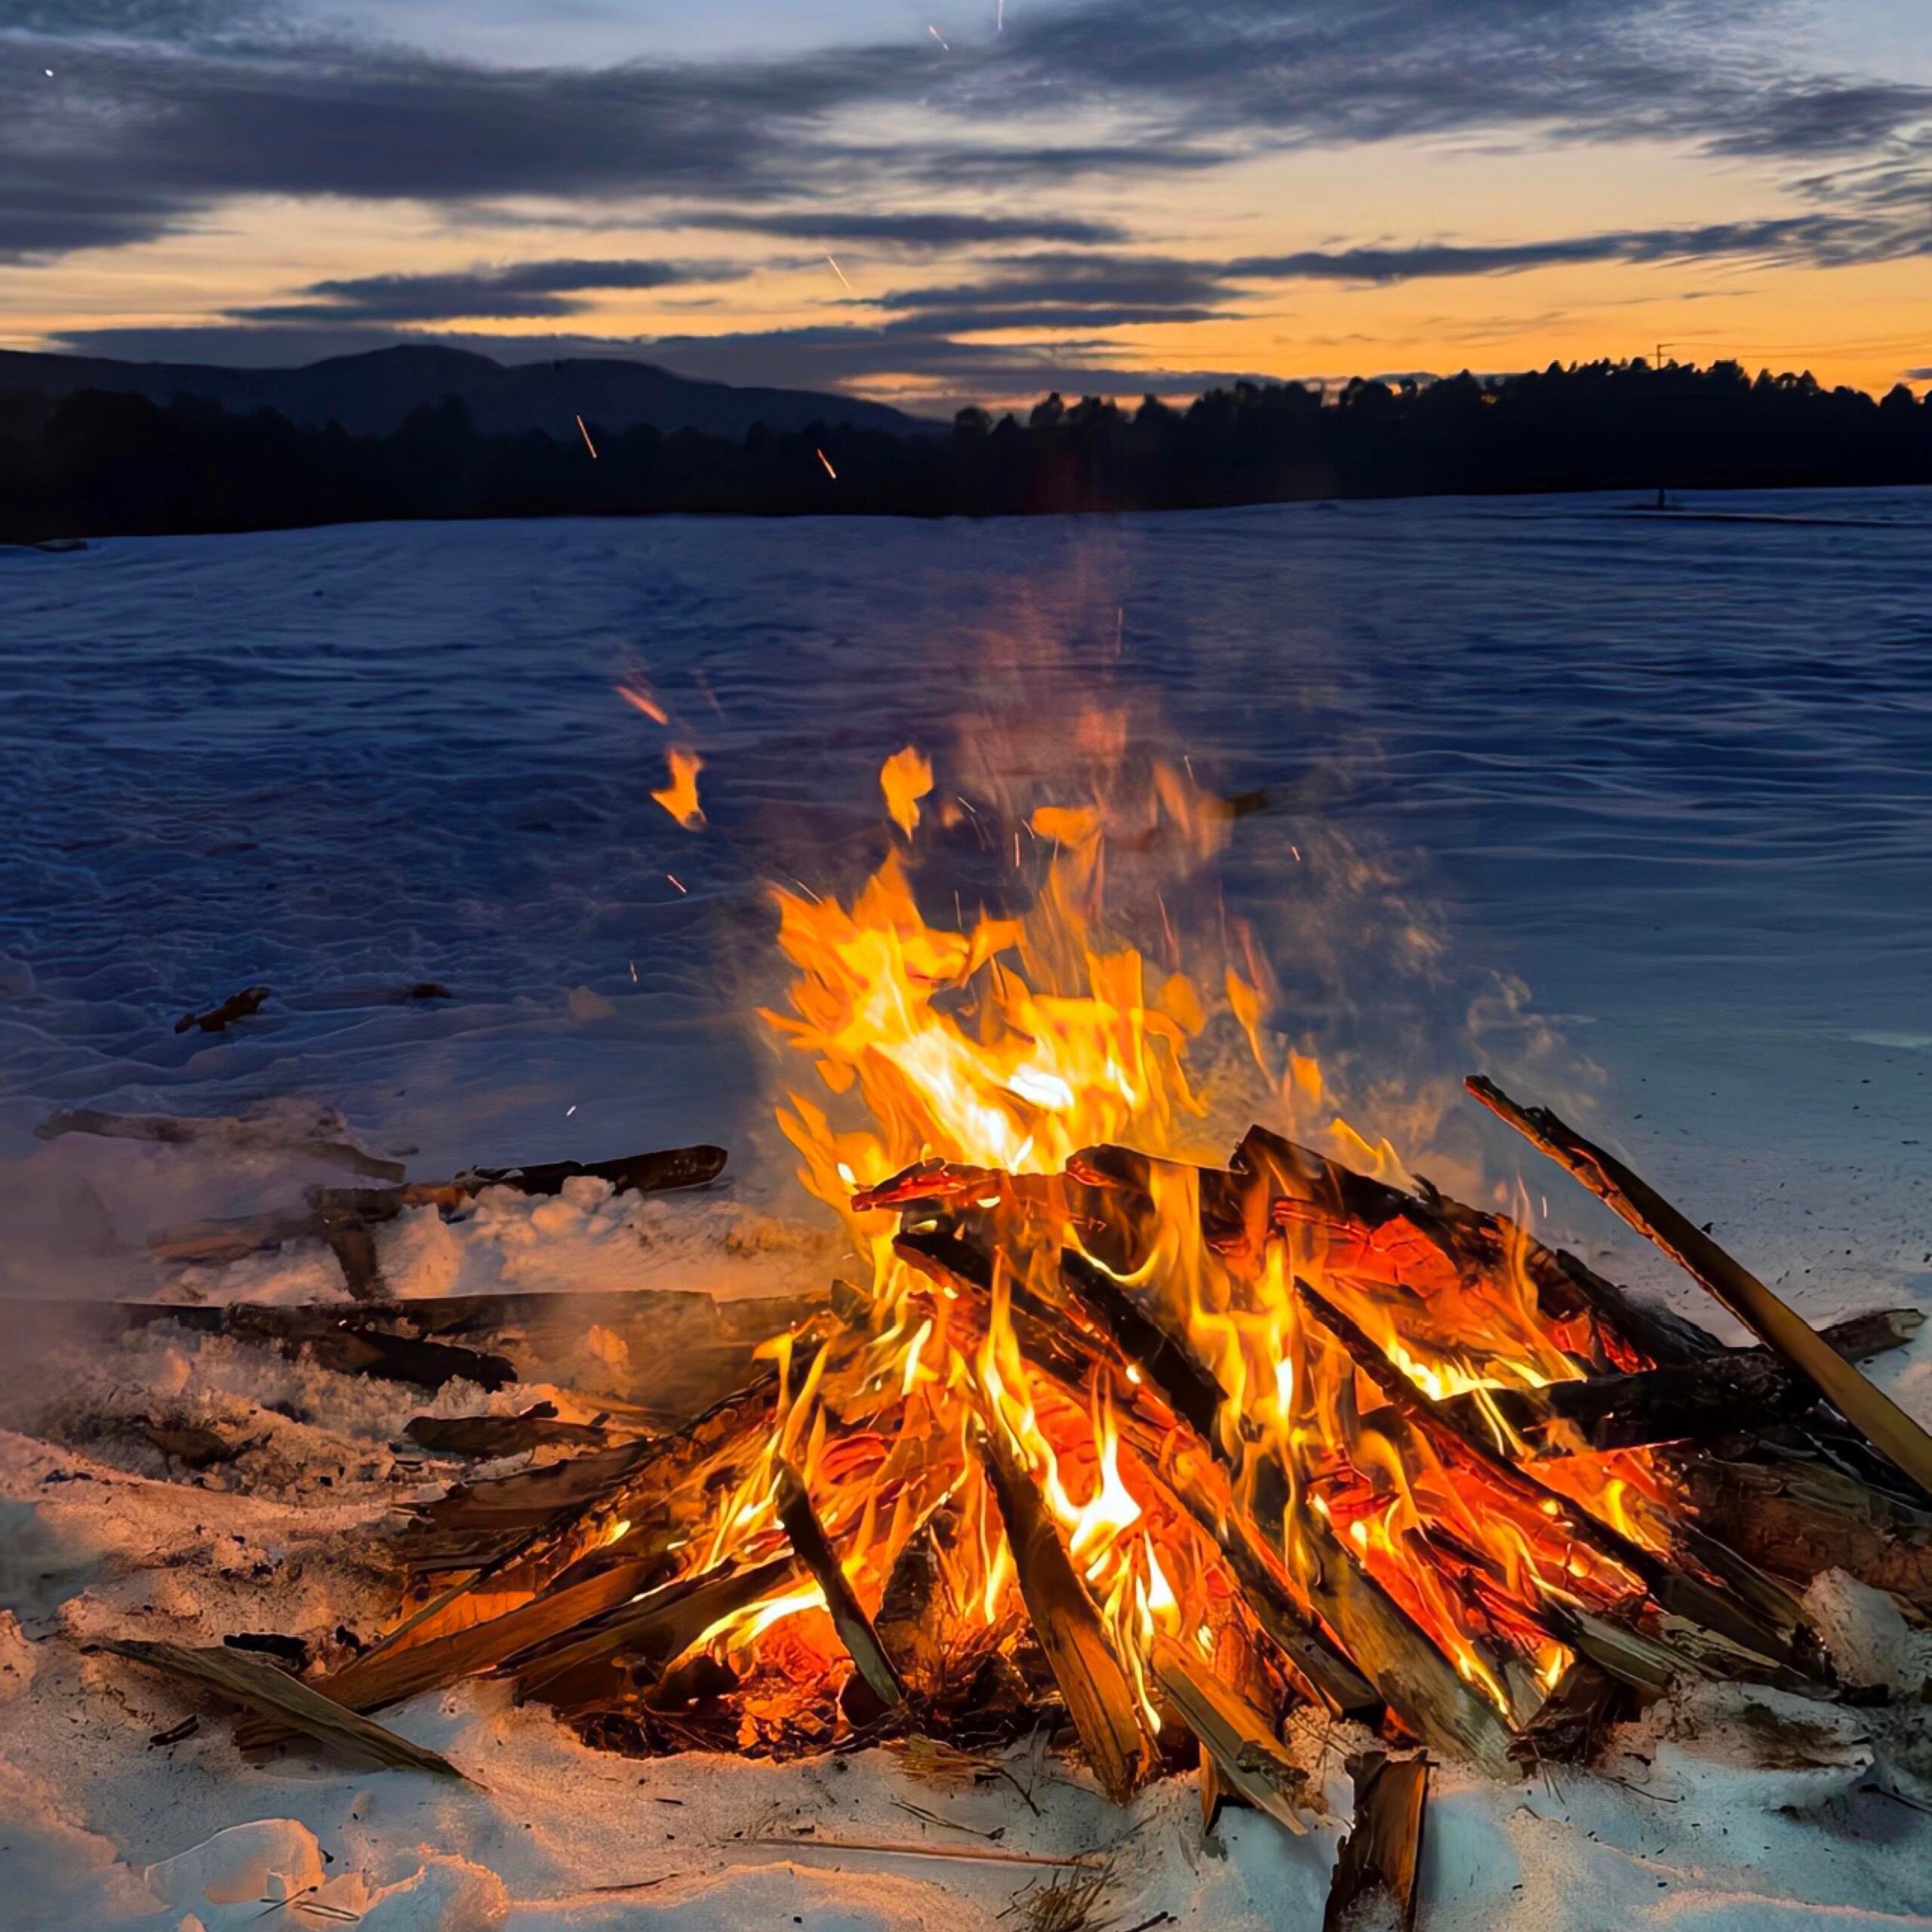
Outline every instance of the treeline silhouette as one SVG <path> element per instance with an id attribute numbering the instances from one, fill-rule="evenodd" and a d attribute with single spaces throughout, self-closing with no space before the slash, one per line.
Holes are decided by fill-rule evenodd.
<path id="1" fill-rule="evenodd" d="M 589 421 L 595 459 L 571 422 L 558 434 L 481 435 L 457 400 L 419 408 L 386 437 L 299 427 L 271 411 L 242 414 L 184 395 L 165 407 L 130 395 L 88 390 L 52 403 L 38 395 L 0 395 L 0 540 L 245 530 L 364 520 L 668 512 L 989 514 L 1199 507 L 1298 499 L 1426 494 L 1926 484 L 1932 481 L 1932 395 L 1921 403 L 1901 384 L 1879 401 L 1850 388 L 1823 389 L 1809 374 L 1750 377 L 1735 363 L 1654 368 L 1640 361 L 1563 367 L 1506 378 L 1393 385 L 1356 380 L 1327 398 L 1297 385 L 1235 384 L 1177 410 L 1150 397 L 1137 408 L 1049 396 L 1023 421 L 971 408 L 928 435 L 815 426 L 788 436 L 755 426 L 741 440 L 641 427 L 606 435 Z"/>

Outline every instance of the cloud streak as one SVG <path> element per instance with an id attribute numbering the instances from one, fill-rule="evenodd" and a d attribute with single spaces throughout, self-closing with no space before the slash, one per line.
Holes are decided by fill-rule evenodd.
<path id="1" fill-rule="evenodd" d="M 739 264 L 564 259 L 535 261 L 456 272 L 383 275 L 318 281 L 299 291 L 307 300 L 237 309 L 229 312 L 243 321 L 300 324 L 330 321 L 397 323 L 470 318 L 512 319 L 562 318 L 583 312 L 592 305 L 583 297 L 591 292 L 652 290 L 687 284 L 736 280 L 746 272 Z"/>

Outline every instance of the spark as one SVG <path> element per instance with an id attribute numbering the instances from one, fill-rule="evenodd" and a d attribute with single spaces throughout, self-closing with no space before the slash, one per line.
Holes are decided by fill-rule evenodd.
<path id="1" fill-rule="evenodd" d="M 1291 843 L 1290 850 L 1295 862 L 1298 863 L 1302 863 L 1302 857 L 1297 846 Z"/>
<path id="2" fill-rule="evenodd" d="M 838 474 L 833 465 L 821 448 L 815 448 L 815 453 L 829 477 L 836 481 Z"/>
<path id="3" fill-rule="evenodd" d="M 951 51 L 949 46 L 935 25 L 928 24 L 927 32 L 941 46 L 942 49 L 949 54 Z"/>
<path id="4" fill-rule="evenodd" d="M 574 1115 L 577 1109 L 577 1104 L 574 1103 L 566 1109 L 566 1118 Z"/>
<path id="5" fill-rule="evenodd" d="M 661 726 L 668 726 L 669 715 L 643 686 L 620 684 L 613 688 L 621 699 Z"/>
<path id="6" fill-rule="evenodd" d="M 667 872 L 665 875 L 669 881 L 681 894 L 688 894 L 688 890 L 674 874 Z"/>
<path id="7" fill-rule="evenodd" d="M 578 413 L 574 418 L 592 460 L 597 460 L 598 454 L 581 414 Z"/>
<path id="8" fill-rule="evenodd" d="M 851 285 L 833 256 L 828 252 L 824 257 L 840 281 L 850 291 L 853 289 Z"/>
<path id="9" fill-rule="evenodd" d="M 43 69 L 45 78 L 55 78 L 55 71 L 50 67 Z"/>
<path id="10" fill-rule="evenodd" d="M 628 961 L 630 977 L 634 984 L 639 983 L 639 977 L 634 960 Z"/>
<path id="11" fill-rule="evenodd" d="M 712 709 L 721 720 L 724 716 L 724 711 L 702 669 L 694 669 L 694 679 Z"/>
<path id="12" fill-rule="evenodd" d="M 1004 28 L 1004 0 L 997 0 L 996 10 L 996 32 L 1003 34 Z"/>

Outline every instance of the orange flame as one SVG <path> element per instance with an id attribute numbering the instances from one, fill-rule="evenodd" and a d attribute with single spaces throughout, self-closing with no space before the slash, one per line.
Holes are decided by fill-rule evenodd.
<path id="1" fill-rule="evenodd" d="M 673 746 L 666 754 L 670 780 L 666 786 L 651 793 L 651 797 L 684 829 L 694 831 L 703 829 L 706 820 L 699 802 L 697 779 L 704 762 L 695 752 L 686 748 Z"/>

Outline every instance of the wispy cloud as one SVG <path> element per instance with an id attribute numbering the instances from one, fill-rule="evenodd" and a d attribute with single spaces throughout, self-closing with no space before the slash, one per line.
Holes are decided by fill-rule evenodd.
<path id="1" fill-rule="evenodd" d="M 466 318 L 509 319 L 563 318 L 582 312 L 591 306 L 583 297 L 592 292 L 657 289 L 686 283 L 725 281 L 741 277 L 746 271 L 740 264 L 567 259 L 531 261 L 455 272 L 384 275 L 315 281 L 298 291 L 304 299 L 231 310 L 238 321 L 300 324 L 330 321 L 397 323 Z"/>

